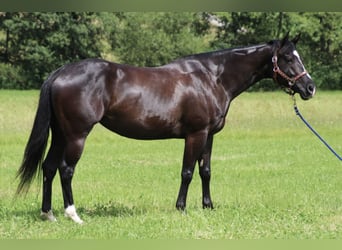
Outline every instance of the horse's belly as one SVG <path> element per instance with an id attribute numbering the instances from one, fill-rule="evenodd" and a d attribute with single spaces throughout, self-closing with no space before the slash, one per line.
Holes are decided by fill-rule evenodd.
<path id="1" fill-rule="evenodd" d="M 182 137 L 181 129 L 181 125 L 177 122 L 173 122 L 169 120 L 164 120 L 158 117 L 146 117 L 142 119 L 131 119 L 123 117 L 114 119 L 109 117 L 105 117 L 99 122 L 108 129 L 123 136 L 130 138 L 151 140 L 152 139 L 180 138 Z"/>

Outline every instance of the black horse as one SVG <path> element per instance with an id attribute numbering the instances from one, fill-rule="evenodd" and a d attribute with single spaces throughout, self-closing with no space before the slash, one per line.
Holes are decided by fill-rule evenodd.
<path id="1" fill-rule="evenodd" d="M 295 46 L 300 36 L 290 41 L 287 34 L 284 39 L 271 41 L 260 45 L 223 50 L 193 55 L 182 58 L 163 66 L 148 68 L 122 65 L 99 59 L 90 59 L 66 65 L 53 72 L 42 86 L 39 103 L 32 131 L 26 147 L 22 164 L 18 171 L 20 179 L 17 193 L 27 190 L 38 170 L 43 170 L 42 218 L 54 221 L 51 205 L 52 182 L 58 169 L 60 174 L 64 200 L 65 214 L 76 222 L 82 223 L 75 210 L 71 184 L 76 165 L 81 156 L 86 138 L 95 124 L 100 123 L 110 130 L 126 137 L 137 139 L 185 138 L 185 144 L 180 187 L 176 207 L 181 210 L 185 210 L 188 187 L 191 182 L 196 162 L 199 164 L 199 172 L 202 182 L 203 197 L 202 202 L 204 208 L 213 208 L 209 185 L 211 173 L 210 162 L 214 135 L 224 127 L 226 117 L 231 101 L 253 84 L 264 78 L 272 78 L 290 94 L 299 93 L 302 99 L 307 100 L 315 94 L 315 85 L 304 67 Z M 43 162 L 50 129 L 52 134 L 50 149 Z"/>

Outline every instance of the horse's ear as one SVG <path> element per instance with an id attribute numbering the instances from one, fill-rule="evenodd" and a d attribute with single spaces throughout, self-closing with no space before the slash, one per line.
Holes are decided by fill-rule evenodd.
<path id="1" fill-rule="evenodd" d="M 289 39 L 289 32 L 287 32 L 285 36 L 281 41 L 281 46 L 282 48 Z"/>
<path id="2" fill-rule="evenodd" d="M 293 43 L 296 45 L 299 40 L 301 36 L 301 33 L 300 33 L 292 40 L 292 44 Z"/>

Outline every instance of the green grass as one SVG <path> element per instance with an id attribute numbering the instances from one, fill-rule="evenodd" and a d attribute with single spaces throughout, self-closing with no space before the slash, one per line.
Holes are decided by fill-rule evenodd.
<path id="1" fill-rule="evenodd" d="M 212 196 L 215 207 L 214 211 L 201 209 L 201 187 L 197 169 L 190 187 L 186 212 L 182 213 L 174 209 L 179 186 L 183 147 L 183 140 L 139 141 L 123 138 L 97 125 L 87 141 L 84 153 L 77 167 L 73 183 L 75 203 L 80 216 L 86 222 L 81 227 L 64 217 L 62 196 L 58 175 L 55 180 L 53 194 L 53 207 L 58 223 L 43 222 L 39 219 L 41 196 L 40 182 L 35 182 L 26 197 L 13 198 L 17 183 L 15 177 L 32 124 L 39 95 L 37 91 L 2 91 L 0 98 L 0 239 L 14 238 L 37 239 L 49 238 L 60 239 L 110 239 L 114 238 L 129 239 L 143 238 L 172 239 L 314 239 L 342 239 L 342 165 L 305 126 L 294 113 L 291 99 L 283 93 L 244 93 L 232 103 L 225 129 L 215 136 L 212 163 Z M 318 92 L 314 99 L 306 102 L 297 99 L 298 106 L 304 116 L 338 153 L 342 154 L 342 92 Z"/>

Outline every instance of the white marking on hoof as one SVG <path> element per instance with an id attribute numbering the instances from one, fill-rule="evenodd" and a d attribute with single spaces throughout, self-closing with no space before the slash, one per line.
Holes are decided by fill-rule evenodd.
<path id="1" fill-rule="evenodd" d="M 75 222 L 79 224 L 83 224 L 83 222 L 78 215 L 77 215 L 75 206 L 73 205 L 69 206 L 65 209 L 65 217 L 69 217 L 71 219 Z"/>
<path id="2" fill-rule="evenodd" d="M 57 220 L 53 214 L 51 209 L 50 211 L 46 212 L 44 212 L 42 211 L 40 216 L 42 220 L 48 220 L 46 221 L 56 222 Z"/>

